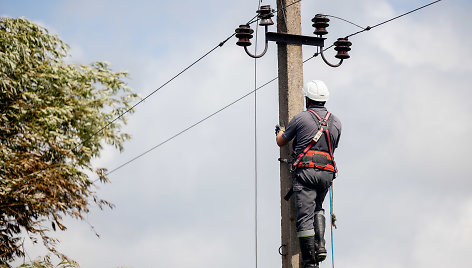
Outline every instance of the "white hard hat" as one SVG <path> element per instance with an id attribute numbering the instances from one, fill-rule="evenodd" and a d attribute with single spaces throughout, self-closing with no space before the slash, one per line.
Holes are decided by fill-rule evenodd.
<path id="1" fill-rule="evenodd" d="M 329 98 L 329 91 L 326 85 L 323 81 L 319 80 L 313 80 L 306 83 L 302 90 L 303 95 L 308 98 L 315 101 L 327 101 Z"/>

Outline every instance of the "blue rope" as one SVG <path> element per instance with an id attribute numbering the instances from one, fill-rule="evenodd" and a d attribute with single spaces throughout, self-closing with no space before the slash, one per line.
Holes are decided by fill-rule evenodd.
<path id="1" fill-rule="evenodd" d="M 332 263 L 332 267 L 334 268 L 334 252 L 333 235 L 333 221 L 332 223 L 333 218 L 332 201 L 331 187 L 332 188 L 331 186 L 329 189 L 330 208 L 330 217 L 331 235 L 331 249 Z"/>

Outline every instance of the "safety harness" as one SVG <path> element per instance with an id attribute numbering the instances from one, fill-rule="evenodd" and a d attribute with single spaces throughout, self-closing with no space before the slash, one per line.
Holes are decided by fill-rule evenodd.
<path id="1" fill-rule="evenodd" d="M 323 119 L 314 111 L 309 109 L 308 111 L 315 115 L 319 122 L 318 130 L 312 140 L 302 152 L 300 153 L 292 164 L 291 168 L 291 172 L 293 172 L 299 167 L 309 167 L 332 172 L 333 172 L 336 177 L 337 169 L 336 164 L 334 160 L 333 152 L 330 135 L 328 128 L 328 120 L 331 114 L 329 111 Z M 313 148 L 321 137 L 325 133 L 327 140 L 329 152 L 318 151 Z M 285 195 L 284 199 L 288 201 L 294 192 L 294 191 L 292 186 L 289 192 Z"/>
<path id="2" fill-rule="evenodd" d="M 319 121 L 319 125 L 318 130 L 311 142 L 308 145 L 297 157 L 292 165 L 292 169 L 294 170 L 299 167 L 310 167 L 332 172 L 337 173 L 337 170 L 333 155 L 331 140 L 328 128 L 328 120 L 331 114 L 329 111 L 323 119 L 313 110 L 307 110 L 317 117 Z M 313 147 L 318 141 L 323 134 L 324 132 L 326 135 L 329 151 L 330 152 L 325 152 L 312 149 Z"/>

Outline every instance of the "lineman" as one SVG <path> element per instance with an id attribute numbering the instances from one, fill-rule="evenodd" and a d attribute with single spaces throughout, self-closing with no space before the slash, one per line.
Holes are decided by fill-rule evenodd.
<path id="1" fill-rule="evenodd" d="M 318 267 L 318 263 L 324 260 L 327 254 L 324 237 L 325 227 L 325 218 L 322 204 L 335 176 L 337 171 L 332 152 L 337 148 L 341 132 L 341 122 L 337 117 L 328 112 L 324 106 L 329 97 L 329 92 L 324 82 L 319 80 L 314 80 L 306 83 L 302 90 L 306 103 L 307 110 L 299 113 L 290 121 L 285 131 L 280 126 L 276 125 L 276 141 L 278 146 L 283 146 L 295 138 L 293 145 L 294 151 L 296 156 L 292 164 L 294 178 L 293 185 L 297 210 L 297 220 L 296 224 L 304 267 Z"/>

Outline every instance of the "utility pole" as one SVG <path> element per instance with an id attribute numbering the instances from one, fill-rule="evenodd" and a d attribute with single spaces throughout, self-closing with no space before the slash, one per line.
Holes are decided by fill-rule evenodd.
<path id="1" fill-rule="evenodd" d="M 304 106 L 303 97 L 301 93 L 301 89 L 303 85 L 303 76 L 302 45 L 282 44 L 278 43 L 278 70 L 279 92 L 279 120 L 288 124 L 289 120 L 296 114 L 303 110 Z M 287 163 L 280 162 L 281 210 L 281 235 L 282 245 L 281 252 L 283 253 L 282 262 L 282 268 L 299 268 L 300 260 L 300 252 L 295 224 L 296 218 L 296 211 L 295 202 L 293 196 L 288 202 L 283 199 L 286 193 L 290 190 L 292 182 L 291 175 L 288 168 Z M 293 4 L 297 0 L 277 0 L 277 9 L 280 10 L 277 14 L 277 33 L 283 33 L 301 35 L 301 19 L 300 2 Z M 291 144 L 280 148 L 280 159 L 289 159 L 292 152 Z M 291 6 L 285 9 L 289 5 Z"/>

